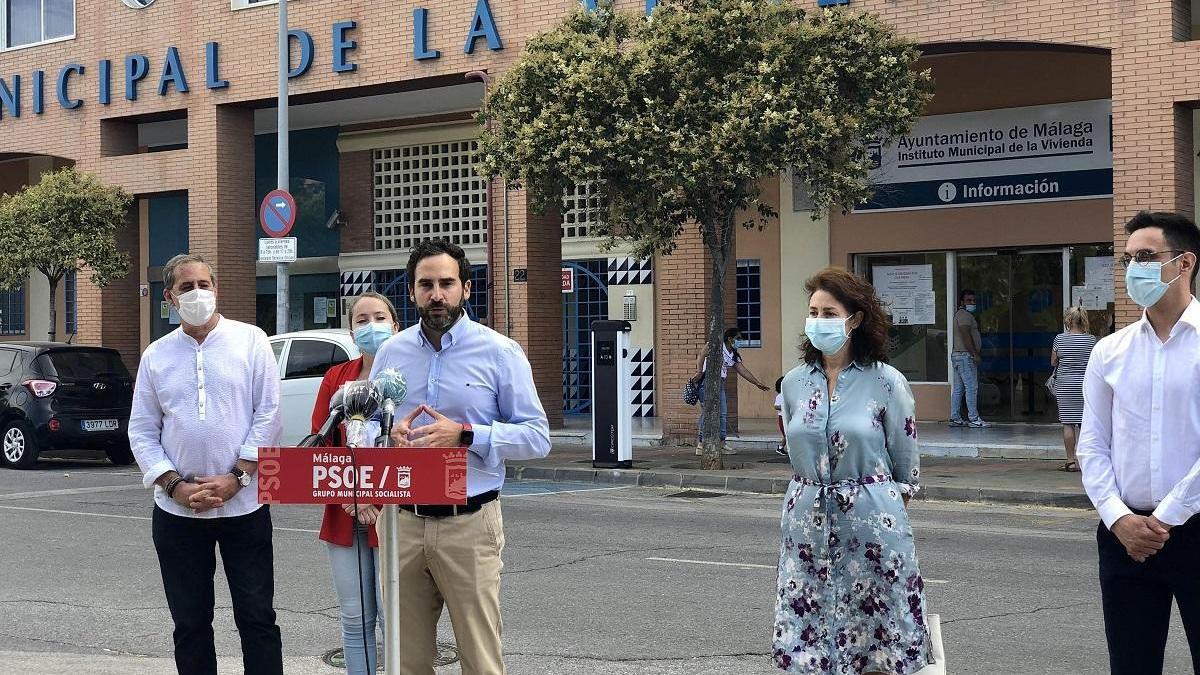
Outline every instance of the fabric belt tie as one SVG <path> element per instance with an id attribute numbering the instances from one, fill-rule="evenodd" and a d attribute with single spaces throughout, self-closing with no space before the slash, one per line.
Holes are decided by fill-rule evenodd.
<path id="1" fill-rule="evenodd" d="M 842 512 L 849 512 L 853 506 L 854 499 L 863 486 L 872 484 L 893 482 L 892 476 L 887 474 L 877 474 L 854 479 L 846 479 L 830 483 L 823 483 L 797 475 L 793 475 L 793 480 L 802 485 L 816 487 L 817 489 L 813 504 L 814 509 L 819 509 L 823 500 L 828 504 L 835 503 Z"/>

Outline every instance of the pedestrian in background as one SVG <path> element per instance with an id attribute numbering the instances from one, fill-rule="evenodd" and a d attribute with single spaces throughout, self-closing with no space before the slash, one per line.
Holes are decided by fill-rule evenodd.
<path id="1" fill-rule="evenodd" d="M 1071 472 L 1079 471 L 1076 455 L 1076 447 L 1079 429 L 1082 423 L 1084 401 L 1083 390 L 1084 376 L 1091 353 L 1097 342 L 1097 338 L 1089 332 L 1089 321 L 1087 312 L 1079 306 L 1068 309 L 1064 317 L 1064 332 L 1054 338 L 1051 356 L 1051 364 L 1054 370 L 1053 381 L 1053 393 L 1057 403 L 1059 420 L 1063 427 L 1064 444 L 1067 460 L 1060 470 Z"/>
<path id="2" fill-rule="evenodd" d="M 397 445 L 436 448 L 460 447 L 467 450 L 466 505 L 401 505 L 398 515 L 399 598 L 383 598 L 399 604 L 399 633 L 405 637 L 397 670 L 403 675 L 434 675 L 437 629 L 443 606 L 448 608 L 463 675 L 504 675 L 500 589 L 505 541 L 500 495 L 505 478 L 505 461 L 544 458 L 550 451 L 549 425 L 535 386 L 530 363 L 518 343 L 470 319 L 464 311 L 471 292 L 471 265 L 461 247 L 443 240 L 426 240 L 414 247 L 407 265 L 410 298 L 420 315 L 419 323 L 403 330 L 380 349 L 371 370 L 371 380 L 385 369 L 396 368 L 408 378 L 408 397 L 397 409 L 391 436 Z"/>
<path id="3" fill-rule="evenodd" d="M 217 282 L 210 266 L 201 256 L 188 254 L 174 256 L 164 267 L 164 298 L 178 310 L 182 326 L 152 343 L 141 357 L 129 426 L 130 441 L 147 487 L 155 485 L 152 533 L 173 625 L 174 658 L 179 675 L 217 675 L 213 625 L 216 549 L 219 545 L 243 653 L 245 672 L 256 675 L 283 675 L 281 636 L 273 606 L 274 594 L 272 528 L 269 506 L 258 504 L 256 476 L 259 447 L 276 447 L 282 428 L 279 407 L 279 368 L 265 333 L 258 327 L 229 319 L 216 312 Z"/>
<path id="4" fill-rule="evenodd" d="M 930 653 L 923 587 L 905 503 L 918 490 L 919 456 L 913 397 L 904 375 L 888 364 L 888 319 L 872 285 L 844 269 L 830 267 L 805 282 L 811 305 L 805 328 L 804 363 L 787 374 L 783 382 L 783 413 L 793 476 L 783 510 L 773 660 L 781 670 L 812 675 L 909 674 L 927 665 Z"/>
<path id="5" fill-rule="evenodd" d="M 319 536 L 326 544 L 332 577 L 340 609 L 344 660 L 348 675 L 366 675 L 375 673 L 377 657 L 376 626 L 381 624 L 378 574 L 379 570 L 378 538 L 375 526 L 381 509 L 376 505 L 326 505 Z M 312 432 L 316 434 L 328 418 L 330 401 L 338 388 L 348 382 L 364 379 L 370 371 L 379 348 L 399 330 L 395 309 L 388 297 L 368 291 L 351 301 L 347 314 L 349 331 L 361 353 L 360 357 L 330 368 L 321 382 L 312 413 Z M 344 436 L 338 428 L 330 445 L 337 447 L 344 446 Z"/>
<path id="6" fill-rule="evenodd" d="M 990 426 L 980 418 L 978 411 L 978 367 L 982 360 L 981 339 L 978 322 L 975 316 L 977 309 L 975 290 L 963 289 L 959 294 L 959 306 L 954 318 L 953 349 L 951 357 L 953 368 L 953 379 L 951 393 L 951 410 L 949 426 L 980 428 Z M 961 418 L 961 411 L 965 399 L 968 415 L 966 421 Z"/>
<path id="7" fill-rule="evenodd" d="M 736 454 L 736 450 L 730 447 L 726 441 L 728 429 L 728 409 L 725 385 L 729 370 L 732 369 L 739 375 L 762 391 L 768 391 L 768 387 L 760 382 L 744 364 L 739 350 L 744 344 L 740 330 L 736 327 L 727 329 L 724 333 L 722 344 L 723 357 L 720 372 L 720 381 L 707 377 L 707 344 L 705 344 L 697 358 L 696 372 L 692 378 L 693 382 L 699 382 L 700 409 L 699 438 L 695 454 L 703 455 L 704 386 L 710 382 L 720 388 L 719 399 L 720 440 L 722 445 L 721 454 L 730 455 Z"/>
<path id="8" fill-rule="evenodd" d="M 1088 363 L 1084 383 L 1084 414 L 1078 454 L 1085 489 L 1103 521 L 1097 529 L 1100 587 L 1112 675 L 1162 675 L 1173 600 L 1177 602 L 1190 649 L 1194 672 L 1200 673 L 1200 480 L 1200 400 L 1196 390 L 1200 361 L 1200 304 L 1194 296 L 1200 231 L 1192 221 L 1179 214 L 1140 212 L 1125 225 L 1128 238 L 1122 259 L 1127 294 L 1145 311 L 1141 319 L 1098 342 Z"/>

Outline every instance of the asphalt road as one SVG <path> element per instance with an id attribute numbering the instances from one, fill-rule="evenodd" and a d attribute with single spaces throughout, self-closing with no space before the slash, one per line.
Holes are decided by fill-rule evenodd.
<path id="1" fill-rule="evenodd" d="M 668 490 L 527 482 L 506 485 L 504 504 L 507 544 L 503 582 L 506 659 L 511 674 L 768 674 L 776 671 L 768 663 L 778 541 L 779 500 L 754 494 L 680 498 Z M 172 672 L 169 618 L 150 536 L 151 501 L 135 470 L 82 461 L 49 461 L 30 472 L 0 471 L 0 674 L 28 675 L 84 673 L 131 675 Z M 1089 511 L 915 502 L 912 510 L 930 609 L 942 617 L 950 674 L 1021 673 L 1055 675 L 1107 672 L 1094 549 L 1095 517 Z M 320 657 L 341 645 L 336 605 L 323 545 L 316 540 L 320 509 L 309 507 L 274 508 L 278 611 L 289 674 L 337 674 Z M 240 673 L 239 648 L 224 580 L 218 578 L 216 630 L 222 673 Z M 1168 648 L 1168 673 L 1191 673 L 1186 643 L 1177 617 Z M 449 622 L 443 621 L 441 640 L 452 643 Z M 460 672 L 453 664 L 438 672 Z"/>

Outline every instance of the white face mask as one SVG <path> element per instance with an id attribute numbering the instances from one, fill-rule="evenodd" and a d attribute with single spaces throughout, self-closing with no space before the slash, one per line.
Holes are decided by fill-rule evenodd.
<path id="1" fill-rule="evenodd" d="M 214 314 L 216 306 L 216 296 L 211 290 L 197 288 L 177 296 L 178 306 L 178 312 L 182 321 L 192 326 L 204 326 Z"/>

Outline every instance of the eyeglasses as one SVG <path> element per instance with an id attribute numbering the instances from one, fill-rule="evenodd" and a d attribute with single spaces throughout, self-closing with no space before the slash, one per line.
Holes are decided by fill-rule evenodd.
<path id="1" fill-rule="evenodd" d="M 1122 268 L 1127 268 L 1131 263 L 1136 262 L 1137 264 L 1144 265 L 1155 261 L 1155 256 L 1168 253 L 1181 254 L 1185 252 L 1180 250 L 1164 250 L 1162 251 L 1140 251 L 1134 256 L 1127 254 L 1122 255 L 1119 259 L 1120 264 Z"/>

